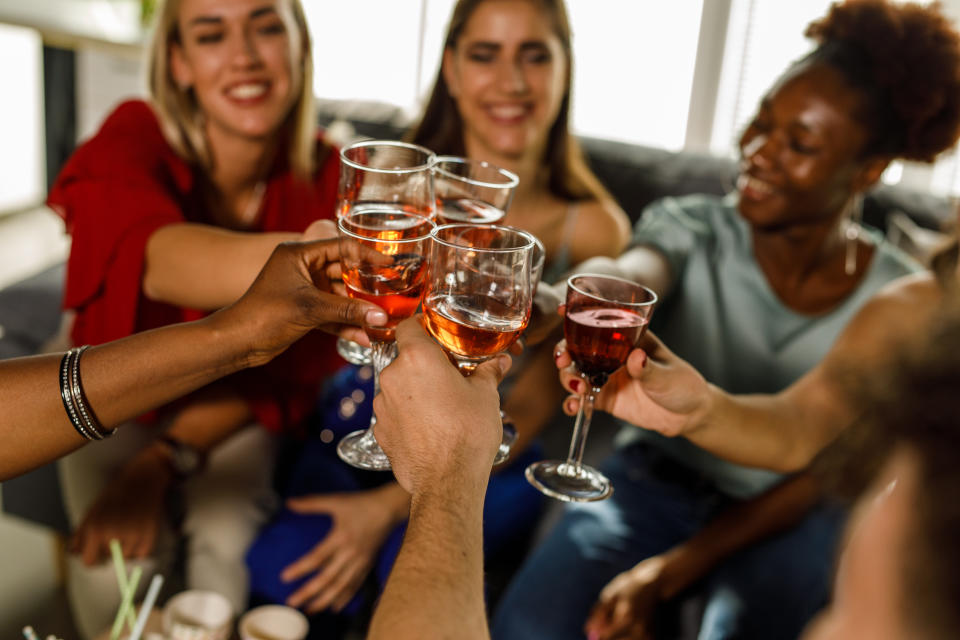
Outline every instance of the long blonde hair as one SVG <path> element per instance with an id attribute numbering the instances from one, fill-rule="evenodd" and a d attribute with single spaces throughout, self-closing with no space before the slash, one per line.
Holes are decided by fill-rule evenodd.
<path id="1" fill-rule="evenodd" d="M 148 85 L 149 95 L 164 135 L 170 145 L 188 162 L 210 172 L 213 160 L 203 126 L 204 120 L 200 107 L 192 91 L 178 87 L 170 70 L 170 51 L 172 44 L 180 42 L 178 19 L 181 0 L 161 0 L 155 15 L 147 61 Z M 300 37 L 301 61 L 298 69 L 294 68 L 294 81 L 300 83 L 298 98 L 281 129 L 284 139 L 279 147 L 287 149 L 289 164 L 296 176 L 308 181 L 312 176 L 316 161 L 316 114 L 312 87 L 313 69 L 311 40 L 300 0 L 287 0 Z"/>

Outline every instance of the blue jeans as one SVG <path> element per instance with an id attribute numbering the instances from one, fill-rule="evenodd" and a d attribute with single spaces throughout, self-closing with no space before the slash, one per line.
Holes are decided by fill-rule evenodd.
<path id="1" fill-rule="evenodd" d="M 615 453 L 604 465 L 604 472 L 615 486 L 614 496 L 603 502 L 570 505 L 555 528 L 527 559 L 501 600 L 493 621 L 492 635 L 495 640 L 584 639 L 583 625 L 602 588 L 619 573 L 690 538 L 731 501 L 709 484 L 645 445 L 634 445 Z M 833 545 L 843 517 L 831 509 L 813 511 L 799 526 L 730 557 L 693 590 L 707 601 L 699 636 L 700 640 L 718 640 L 722 638 L 796 638 L 809 618 L 826 602 L 833 559 Z"/>
<path id="2" fill-rule="evenodd" d="M 326 442 L 315 435 L 303 442 L 297 442 L 290 455 L 282 456 L 279 464 L 285 471 L 284 478 L 279 482 L 281 494 L 285 497 L 324 493 L 337 493 L 368 490 L 393 480 L 392 473 L 364 471 L 354 468 L 341 461 L 336 454 L 336 445 L 342 436 L 369 423 L 371 409 L 372 381 L 358 376 L 358 368 L 347 366 L 330 379 L 315 430 L 328 428 L 334 436 Z M 312 576 L 305 577 L 291 583 L 282 583 L 279 576 L 283 569 L 323 540 L 332 527 L 332 519 L 327 514 L 300 514 L 283 507 L 260 532 L 246 556 L 251 582 L 252 604 L 281 603 Z M 543 496 L 527 483 L 523 474 L 525 466 L 542 458 L 542 448 L 536 442 L 526 451 L 511 458 L 506 468 L 491 477 L 484 504 L 484 553 L 492 557 L 513 545 L 523 543 L 536 524 L 543 504 Z M 344 628 L 369 605 L 362 590 L 340 614 L 324 612 L 311 617 L 311 639 L 331 640 L 342 637 Z M 379 589 L 384 585 L 401 546 L 406 526 L 404 522 L 391 532 L 380 549 L 373 572 Z M 351 397 L 357 400 L 354 410 L 345 415 L 339 412 L 342 399 Z M 363 390 L 364 396 L 352 395 L 357 388 Z"/>

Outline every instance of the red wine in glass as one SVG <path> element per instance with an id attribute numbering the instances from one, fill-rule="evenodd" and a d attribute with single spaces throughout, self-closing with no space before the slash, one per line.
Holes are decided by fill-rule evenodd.
<path id="1" fill-rule="evenodd" d="M 588 384 L 576 420 L 567 461 L 547 460 L 531 464 L 524 472 L 528 481 L 544 494 L 564 501 L 581 502 L 605 499 L 612 494 L 613 486 L 603 474 L 582 462 L 583 454 L 596 396 L 611 374 L 621 367 L 645 331 L 657 299 L 654 292 L 634 282 L 610 276 L 582 274 L 569 277 L 565 305 L 564 332 L 568 349 L 578 371 Z"/>
<path id="2" fill-rule="evenodd" d="M 604 385 L 609 375 L 624 364 L 630 352 L 635 346 L 646 328 L 648 321 L 646 317 L 631 310 L 606 307 L 584 307 L 566 314 L 564 321 L 564 332 L 567 342 L 567 347 L 579 372 L 588 379 L 591 385 L 598 388 Z"/>

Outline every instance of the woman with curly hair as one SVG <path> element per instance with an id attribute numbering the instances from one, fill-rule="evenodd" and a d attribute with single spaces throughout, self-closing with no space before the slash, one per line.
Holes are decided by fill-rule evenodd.
<path id="1" fill-rule="evenodd" d="M 956 32 L 936 8 L 872 0 L 848 0 L 807 29 L 817 48 L 789 67 L 767 94 L 740 141 L 742 160 L 737 192 L 722 199 L 699 196 L 661 201 L 646 209 L 635 231 L 635 246 L 616 261 L 590 260 L 582 270 L 615 272 L 655 287 L 666 300 L 653 322 L 659 336 L 716 388 L 751 394 L 779 392 L 815 367 L 856 313 L 887 282 L 917 270 L 876 233 L 855 223 L 858 200 L 894 158 L 928 161 L 954 144 L 960 131 L 960 48 Z M 706 601 L 699 638 L 794 638 L 827 598 L 832 550 L 844 514 L 818 502 L 818 487 L 804 474 L 789 478 L 724 462 L 687 440 L 629 428 L 605 468 L 617 490 L 609 501 L 572 508 L 528 561 L 505 596 L 494 623 L 495 638 L 582 637 L 582 629 L 599 638 L 655 636 L 655 612 L 662 603 L 694 593 Z M 571 587 L 561 587 L 563 575 L 578 575 Z M 577 393 L 577 379 L 567 377 L 568 388 Z M 649 412 L 643 419 L 653 422 L 662 416 Z"/>

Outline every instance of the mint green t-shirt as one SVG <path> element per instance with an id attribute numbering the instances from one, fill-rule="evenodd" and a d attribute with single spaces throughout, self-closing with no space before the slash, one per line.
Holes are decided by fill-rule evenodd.
<path id="1" fill-rule="evenodd" d="M 877 250 L 860 285 L 832 311 L 817 315 L 801 314 L 785 306 L 773 291 L 754 258 L 750 230 L 736 208 L 736 193 L 723 198 L 702 195 L 663 199 L 648 206 L 634 228 L 634 246 L 645 244 L 665 254 L 675 274 L 674 288 L 654 313 L 651 328 L 674 353 L 691 363 L 709 381 L 731 393 L 775 393 L 787 387 L 822 360 L 832 344 L 861 306 L 878 290 L 893 279 L 921 270 L 920 265 L 887 242 L 877 230 L 866 230 Z M 682 438 L 668 438 L 636 427 L 625 427 L 617 439 L 620 445 L 643 438 L 709 479 L 720 491 L 737 498 L 754 497 L 782 479 L 780 474 L 743 467 L 717 458 Z"/>

